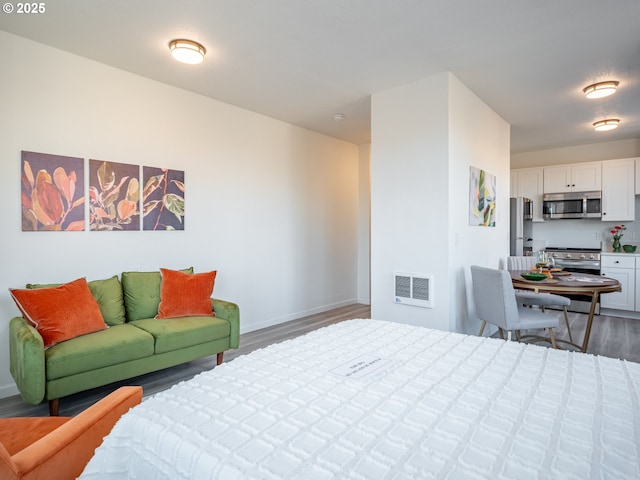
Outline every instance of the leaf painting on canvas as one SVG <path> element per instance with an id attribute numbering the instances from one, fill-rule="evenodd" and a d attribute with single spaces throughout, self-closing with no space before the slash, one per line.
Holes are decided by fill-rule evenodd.
<path id="1" fill-rule="evenodd" d="M 139 166 L 135 165 L 93 160 L 89 160 L 90 178 L 89 184 L 90 204 L 90 230 L 99 231 L 140 230 L 140 212 L 139 207 L 140 195 Z"/>
<path id="2" fill-rule="evenodd" d="M 142 212 L 143 216 L 143 230 L 184 230 L 185 202 L 184 196 L 185 192 L 184 177 L 184 171 L 144 166 L 143 171 L 143 178 L 144 186 L 142 194 L 143 202 Z"/>
<path id="3" fill-rule="evenodd" d="M 22 166 L 21 175 L 22 231 L 84 231 L 84 160 L 79 158 L 23 151 L 21 157 Z"/>

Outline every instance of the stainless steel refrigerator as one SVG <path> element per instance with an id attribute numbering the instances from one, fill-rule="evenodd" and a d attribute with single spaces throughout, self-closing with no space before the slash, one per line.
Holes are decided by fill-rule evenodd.
<path id="1" fill-rule="evenodd" d="M 512 197 L 510 200 L 510 255 L 515 256 L 532 255 L 532 201 L 525 197 Z"/>

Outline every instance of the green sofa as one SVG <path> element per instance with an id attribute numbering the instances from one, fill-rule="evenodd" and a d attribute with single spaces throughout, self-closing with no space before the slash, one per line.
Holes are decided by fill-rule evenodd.
<path id="1" fill-rule="evenodd" d="M 59 399 L 65 396 L 194 360 L 217 353 L 217 364 L 222 363 L 224 351 L 239 347 L 239 310 L 236 304 L 216 299 L 210 300 L 216 317 L 185 317 L 159 320 L 155 319 L 160 301 L 161 281 L 160 272 L 123 272 L 120 281 L 116 275 L 108 279 L 88 282 L 92 295 L 97 301 L 104 319 L 109 328 L 70 339 L 45 349 L 42 338 L 36 329 L 22 317 L 13 318 L 10 323 L 10 371 L 25 402 L 35 405 L 47 399 L 51 415 L 58 415 Z M 56 286 L 27 284 L 27 288 L 38 288 Z M 182 271 L 192 273 L 192 268 Z"/>

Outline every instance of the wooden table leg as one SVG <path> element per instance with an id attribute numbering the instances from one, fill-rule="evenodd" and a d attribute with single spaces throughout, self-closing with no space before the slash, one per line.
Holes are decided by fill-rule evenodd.
<path id="1" fill-rule="evenodd" d="M 590 335 L 591 330 L 596 308 L 598 302 L 599 292 L 595 290 L 592 294 L 592 299 L 588 319 L 584 338 L 582 348 L 582 352 L 586 353 L 588 346 Z"/>

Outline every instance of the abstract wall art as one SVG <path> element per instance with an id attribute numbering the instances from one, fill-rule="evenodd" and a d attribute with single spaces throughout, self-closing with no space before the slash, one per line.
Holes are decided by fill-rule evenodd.
<path id="1" fill-rule="evenodd" d="M 469 200 L 469 225 L 476 226 L 484 226 L 495 227 L 496 205 L 496 180 L 495 176 L 485 171 L 470 165 Z"/>

